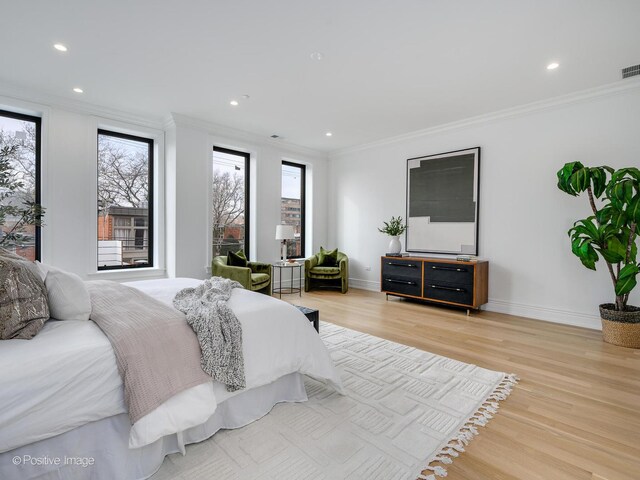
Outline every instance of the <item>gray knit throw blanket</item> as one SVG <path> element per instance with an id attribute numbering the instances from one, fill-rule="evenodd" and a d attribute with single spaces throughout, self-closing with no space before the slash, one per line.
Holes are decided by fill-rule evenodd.
<path id="1" fill-rule="evenodd" d="M 226 385 L 228 391 L 235 391 L 245 388 L 244 362 L 242 350 L 242 330 L 240 322 L 227 304 L 233 288 L 244 288 L 238 282 L 218 277 L 212 277 L 196 288 L 186 288 L 178 292 L 173 301 L 175 308 L 184 313 L 188 323 L 196 334 L 201 347 L 201 368 L 214 379 Z"/>

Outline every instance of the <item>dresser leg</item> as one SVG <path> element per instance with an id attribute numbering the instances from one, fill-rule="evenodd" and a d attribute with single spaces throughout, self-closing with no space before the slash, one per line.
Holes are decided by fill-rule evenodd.
<path id="1" fill-rule="evenodd" d="M 387 292 L 386 295 L 386 301 L 388 301 L 389 294 Z"/>

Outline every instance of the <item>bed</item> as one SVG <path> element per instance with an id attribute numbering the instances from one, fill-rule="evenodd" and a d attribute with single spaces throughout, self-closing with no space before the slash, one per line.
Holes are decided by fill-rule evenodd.
<path id="1" fill-rule="evenodd" d="M 307 319 L 293 306 L 271 297 L 241 289 L 234 289 L 228 303 L 242 325 L 246 389 L 229 393 L 221 383 L 210 382 L 193 387 L 174 396 L 131 426 L 124 399 L 122 382 L 110 342 L 97 325 L 90 321 L 50 320 L 32 340 L 5 340 L 0 345 L 0 479 L 106 479 L 146 479 L 158 470 L 167 454 L 185 451 L 185 445 L 206 439 L 222 428 L 237 428 L 263 417 L 278 402 L 298 402 L 307 400 L 302 375 L 309 375 L 326 382 L 341 390 L 340 378 L 321 340 Z M 200 285 L 201 280 L 179 278 L 133 282 L 127 284 L 169 305 L 179 290 Z"/>

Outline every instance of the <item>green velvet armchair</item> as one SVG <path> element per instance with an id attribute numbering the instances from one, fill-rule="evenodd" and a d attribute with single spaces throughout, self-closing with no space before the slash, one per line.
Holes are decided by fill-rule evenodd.
<path id="1" fill-rule="evenodd" d="M 248 262 L 248 267 L 240 267 L 227 265 L 227 256 L 217 256 L 213 258 L 211 271 L 212 275 L 230 279 L 239 282 L 245 289 L 271 295 L 271 265 L 266 263 L 254 262 Z"/>
<path id="2" fill-rule="evenodd" d="M 337 252 L 337 266 L 329 266 L 319 265 L 319 253 L 305 260 L 305 291 L 308 292 L 315 286 L 324 286 L 333 285 L 340 288 L 343 294 L 348 291 L 348 256 L 341 252 Z"/>

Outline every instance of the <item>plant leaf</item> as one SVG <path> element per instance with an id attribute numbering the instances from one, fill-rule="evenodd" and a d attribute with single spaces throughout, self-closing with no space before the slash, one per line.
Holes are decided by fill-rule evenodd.
<path id="1" fill-rule="evenodd" d="M 609 263 L 616 264 L 624 260 L 624 256 L 616 252 L 606 249 L 600 249 L 599 253 L 601 254 L 605 261 Z"/>
<path id="2" fill-rule="evenodd" d="M 596 198 L 600 198 L 604 192 L 606 187 L 606 170 L 602 167 L 595 167 L 590 169 L 591 180 L 593 187 L 593 193 Z"/>
<path id="3" fill-rule="evenodd" d="M 617 236 L 613 236 L 608 239 L 607 244 L 607 249 L 612 251 L 622 256 L 626 255 L 626 244 Z"/>
<path id="4" fill-rule="evenodd" d="M 625 214 L 637 224 L 640 224 L 640 192 L 632 199 L 628 206 Z"/>
<path id="5" fill-rule="evenodd" d="M 592 270 L 596 270 L 595 264 L 598 260 L 598 255 L 592 245 L 588 242 L 584 242 L 578 249 L 579 255 L 578 255 L 583 265 L 587 268 Z"/>
<path id="6" fill-rule="evenodd" d="M 579 234 L 587 237 L 595 243 L 602 244 L 602 232 L 594 222 L 595 218 L 594 216 L 587 217 L 587 219 L 576 221 L 573 228 L 569 230 L 574 232 L 573 235 Z"/>
<path id="7" fill-rule="evenodd" d="M 638 265 L 632 264 L 626 264 L 620 271 L 620 273 L 618 277 L 619 279 L 623 279 L 631 277 L 633 277 L 639 273 L 640 269 Z"/>
<path id="8" fill-rule="evenodd" d="M 629 179 L 622 179 L 613 184 L 613 185 L 608 193 L 610 197 L 614 198 L 622 203 L 628 203 L 631 201 L 633 194 L 633 186 L 634 182 Z"/>
<path id="9" fill-rule="evenodd" d="M 615 264 L 624 261 L 626 254 L 626 247 L 617 235 L 613 234 L 603 234 L 606 239 L 606 247 L 601 249 L 600 248 L 600 253 L 605 260 L 610 263 Z"/>
<path id="10" fill-rule="evenodd" d="M 578 193 L 572 188 L 570 180 L 574 172 L 580 169 L 582 169 L 585 167 L 579 162 L 569 162 L 564 165 L 557 173 L 558 182 L 557 185 L 559 189 L 575 197 Z"/>
<path id="11" fill-rule="evenodd" d="M 572 188 L 575 192 L 583 192 L 589 187 L 590 183 L 590 169 L 583 167 L 574 172 L 571 176 L 569 180 L 570 184 Z"/>
<path id="12" fill-rule="evenodd" d="M 601 224 L 607 223 L 610 219 L 614 210 L 613 206 L 609 203 L 596 212 L 596 217 L 597 221 Z"/>
<path id="13" fill-rule="evenodd" d="M 615 287 L 615 292 L 617 296 L 626 294 L 630 292 L 637 284 L 636 276 L 640 270 L 638 265 L 632 264 L 626 264 L 620 271 Z"/>

